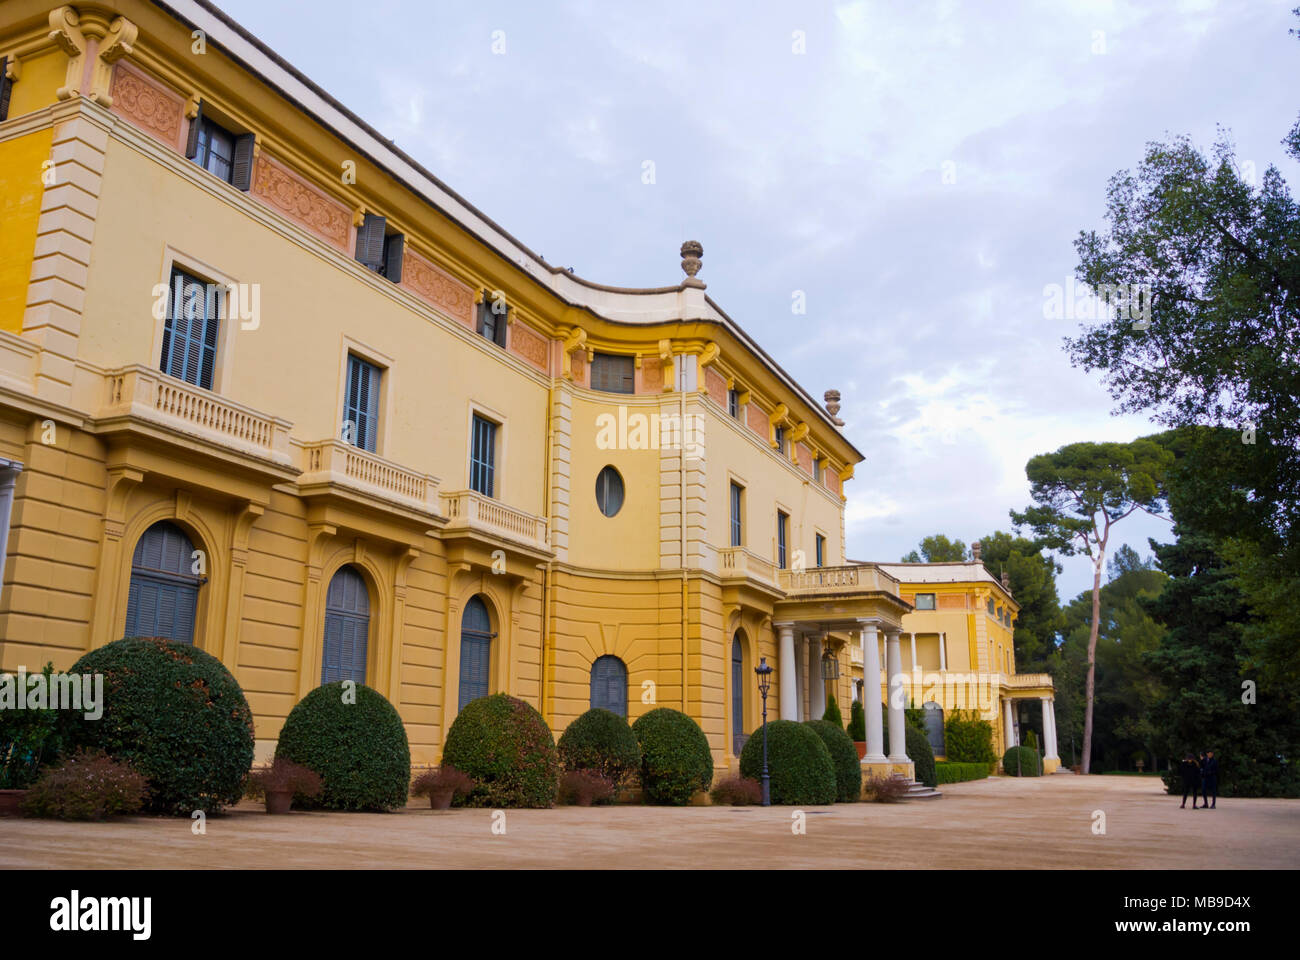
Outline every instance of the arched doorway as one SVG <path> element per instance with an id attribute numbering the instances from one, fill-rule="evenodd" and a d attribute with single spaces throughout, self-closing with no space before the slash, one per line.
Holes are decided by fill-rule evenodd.
<path id="1" fill-rule="evenodd" d="M 150 526 L 137 542 L 133 557 L 124 637 L 161 637 L 193 644 L 199 589 L 206 579 L 194 573 L 194 547 L 188 536 L 175 524 L 163 520 Z"/>
<path id="2" fill-rule="evenodd" d="M 626 718 L 627 708 L 628 672 L 621 658 L 610 655 L 603 655 L 595 660 L 591 669 L 590 692 L 590 707 L 604 709 Z"/>
<path id="3" fill-rule="evenodd" d="M 731 655 L 731 710 L 732 744 L 733 755 L 739 756 L 747 739 L 744 729 L 744 700 L 745 678 L 743 648 L 740 630 L 733 635 Z"/>
<path id="4" fill-rule="evenodd" d="M 940 705 L 933 701 L 928 701 L 923 704 L 923 716 L 926 734 L 932 751 L 936 757 L 946 756 L 944 729 L 944 713 Z"/>
<path id="5" fill-rule="evenodd" d="M 494 635 L 491 629 L 491 620 L 487 606 L 482 597 L 476 595 L 469 600 L 463 613 L 460 652 L 460 673 L 458 710 L 463 709 L 471 701 L 488 695 L 491 660 L 491 642 Z"/>
<path id="6" fill-rule="evenodd" d="M 363 684 L 366 680 L 370 609 L 369 592 L 363 577 L 355 567 L 348 565 L 340 568 L 331 579 L 326 598 L 321 683 L 350 680 Z"/>

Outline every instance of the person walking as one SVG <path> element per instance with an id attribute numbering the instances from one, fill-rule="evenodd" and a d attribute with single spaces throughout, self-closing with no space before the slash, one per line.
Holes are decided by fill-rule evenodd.
<path id="1" fill-rule="evenodd" d="M 1212 809 L 1217 807 L 1217 788 L 1218 762 L 1213 750 L 1207 750 L 1201 766 L 1202 800 L 1202 808 L 1209 804 Z"/>
<path id="2" fill-rule="evenodd" d="M 1183 798 L 1180 809 L 1185 808 L 1187 796 L 1190 791 L 1193 801 L 1193 809 L 1197 809 L 1197 797 L 1201 784 L 1200 767 L 1196 758 L 1192 753 L 1188 752 L 1181 764 L 1180 769 L 1183 787 Z"/>

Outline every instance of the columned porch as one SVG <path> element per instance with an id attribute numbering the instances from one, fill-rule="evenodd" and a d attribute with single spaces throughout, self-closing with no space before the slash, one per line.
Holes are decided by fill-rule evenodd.
<path id="1" fill-rule="evenodd" d="M 826 690 L 822 669 L 823 657 L 833 661 L 847 675 L 852 655 L 860 649 L 865 676 L 883 678 L 880 660 L 880 639 L 884 636 L 889 697 L 884 705 L 879 696 L 865 695 L 866 751 L 861 764 L 865 775 L 885 776 L 896 772 L 913 779 L 914 767 L 906 752 L 904 710 L 907 705 L 901 641 L 901 618 L 912 607 L 898 595 L 896 580 L 872 564 L 857 564 L 848 566 L 781 572 L 780 582 L 787 598 L 775 604 L 771 625 L 777 638 L 779 718 L 794 721 L 821 718 L 826 706 Z M 884 709 L 889 709 L 890 744 L 884 744 Z"/>
<path id="2" fill-rule="evenodd" d="M 1043 774 L 1054 773 L 1060 766 L 1054 704 L 1054 689 L 1052 679 L 1048 674 L 1016 674 L 1002 678 L 1001 708 L 1003 751 L 1014 745 L 1020 745 L 1022 741 L 1017 720 L 1017 702 L 1024 700 L 1037 700 L 1041 703 L 1043 732 Z"/>

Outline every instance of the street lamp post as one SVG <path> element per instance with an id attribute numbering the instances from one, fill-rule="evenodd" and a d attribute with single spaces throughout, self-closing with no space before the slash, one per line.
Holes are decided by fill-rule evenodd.
<path id="1" fill-rule="evenodd" d="M 770 781 L 768 765 L 767 716 L 766 702 L 771 685 L 771 675 L 773 671 L 773 667 L 767 664 L 765 657 L 761 657 L 759 666 L 755 667 L 755 672 L 758 676 L 758 683 L 762 701 L 763 741 L 762 794 L 762 806 L 770 806 Z"/>

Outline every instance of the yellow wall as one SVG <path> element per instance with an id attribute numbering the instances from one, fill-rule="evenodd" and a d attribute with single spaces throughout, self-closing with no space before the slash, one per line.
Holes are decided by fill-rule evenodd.
<path id="1" fill-rule="evenodd" d="M 15 332 L 21 330 L 43 190 L 43 165 L 50 157 L 52 134 L 49 129 L 39 129 L 26 135 L 0 142 L 0 223 L 4 223 L 0 235 L 0 330 Z"/>

